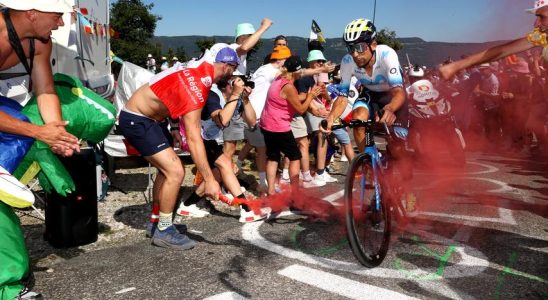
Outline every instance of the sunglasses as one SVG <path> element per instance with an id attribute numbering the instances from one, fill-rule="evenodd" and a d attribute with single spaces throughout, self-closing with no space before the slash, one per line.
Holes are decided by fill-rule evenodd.
<path id="1" fill-rule="evenodd" d="M 352 54 L 352 53 L 356 52 L 359 53 L 363 53 L 369 49 L 369 48 L 368 44 L 364 43 L 358 43 L 356 44 L 352 44 L 346 45 L 348 53 Z"/>

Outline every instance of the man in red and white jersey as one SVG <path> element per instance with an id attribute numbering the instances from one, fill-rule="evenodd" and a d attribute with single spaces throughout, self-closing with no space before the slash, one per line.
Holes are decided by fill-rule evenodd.
<path id="1" fill-rule="evenodd" d="M 171 136 L 167 130 L 167 117 L 175 119 L 182 117 L 186 130 L 189 147 L 192 158 L 205 181 L 205 194 L 217 200 L 220 188 L 212 173 L 207 160 L 204 145 L 200 131 L 201 127 L 200 122 L 201 111 L 206 102 L 212 84 L 230 76 L 238 66 L 240 61 L 236 52 L 228 47 L 220 49 L 215 55 L 204 55 L 203 59 L 189 63 L 186 67 L 181 64 L 177 64 L 167 70 L 155 75 L 151 80 L 136 91 L 128 101 L 120 114 L 119 125 L 124 136 L 140 153 L 143 157 L 159 170 L 153 189 L 153 213 L 159 208 L 159 221 L 157 226 L 151 226 L 152 243 L 158 246 L 185 250 L 194 247 L 195 242 L 182 233 L 178 232 L 172 223 L 173 212 L 178 192 L 184 177 L 184 168 L 179 158 L 171 146 Z"/>

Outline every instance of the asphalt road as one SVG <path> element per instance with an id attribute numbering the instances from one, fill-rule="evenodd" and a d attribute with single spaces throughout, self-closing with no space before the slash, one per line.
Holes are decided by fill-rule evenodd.
<path id="1" fill-rule="evenodd" d="M 444 172 L 420 169 L 415 172 L 414 187 L 421 213 L 404 227 L 395 229 L 387 257 L 378 268 L 368 269 L 359 264 L 353 255 L 347 242 L 343 222 L 336 217 L 324 222 L 288 213 L 268 222 L 242 224 L 237 221 L 237 213 L 220 212 L 207 218 L 186 220 L 190 236 L 200 242 L 195 249 L 182 252 L 153 247 L 145 236 L 126 246 L 86 252 L 56 263 L 52 272 L 42 269 L 35 270 L 35 289 L 50 299 L 332 299 L 393 299 L 406 298 L 429 299 L 548 299 L 548 163 L 516 158 L 471 154 L 464 170 Z M 319 189 L 308 189 L 302 196 L 320 198 L 331 203 L 334 212 L 341 203 L 343 175 L 338 175 L 339 182 Z"/>

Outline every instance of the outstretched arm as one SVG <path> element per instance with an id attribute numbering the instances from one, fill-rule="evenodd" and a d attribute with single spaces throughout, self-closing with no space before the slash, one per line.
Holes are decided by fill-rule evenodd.
<path id="1" fill-rule="evenodd" d="M 507 43 L 487 49 L 469 56 L 465 58 L 443 66 L 439 70 L 443 79 L 447 80 L 451 78 L 459 71 L 472 66 L 486 62 L 494 61 L 512 54 L 527 50 L 533 47 L 528 41 L 526 37 L 524 37 Z"/>
<path id="2" fill-rule="evenodd" d="M 243 43 L 236 50 L 238 55 L 240 56 L 247 53 L 248 52 L 255 46 L 261 37 L 268 29 L 272 24 L 271 20 L 267 18 L 264 18 L 261 23 L 261 27 L 254 33 Z"/>

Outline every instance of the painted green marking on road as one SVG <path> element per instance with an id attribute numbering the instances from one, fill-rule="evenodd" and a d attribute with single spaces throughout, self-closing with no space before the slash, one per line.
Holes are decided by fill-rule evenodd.
<path id="1" fill-rule="evenodd" d="M 441 256 L 437 253 L 424 245 L 417 236 L 413 236 L 412 238 L 416 243 L 420 243 L 419 246 L 425 253 L 407 253 L 416 256 L 429 256 L 434 257 L 439 260 L 439 264 L 436 272 L 426 275 L 421 276 L 413 274 L 412 272 L 405 270 L 401 263 L 401 258 L 396 258 L 395 263 L 395 268 L 404 273 L 409 277 L 412 277 L 416 279 L 427 280 L 434 280 L 441 279 L 445 270 L 447 263 L 453 252 L 455 252 L 456 247 L 453 245 L 449 245 L 445 253 Z"/>
<path id="2" fill-rule="evenodd" d="M 504 283 L 504 278 L 507 274 L 514 275 L 541 282 L 544 283 L 548 283 L 546 280 L 540 277 L 512 269 L 512 265 L 516 262 L 518 257 L 517 253 L 513 250 L 510 257 L 509 263 L 503 268 L 502 273 L 498 279 L 497 277 L 497 283 L 495 291 L 495 299 L 500 299 L 500 292 Z"/>
<path id="3" fill-rule="evenodd" d="M 304 253 L 316 255 L 321 256 L 328 256 L 338 251 L 347 245 L 347 239 L 345 238 L 340 240 L 333 245 L 325 248 L 313 250 L 303 249 L 296 240 L 300 232 L 306 229 L 298 225 L 297 225 L 295 229 L 292 233 L 290 238 L 295 248 L 300 251 Z"/>
<path id="4" fill-rule="evenodd" d="M 498 279 L 497 277 L 497 282 L 494 296 L 496 300 L 500 299 L 500 291 L 502 287 L 504 280 L 504 278 L 508 272 L 508 271 L 513 264 L 517 261 L 517 254 L 514 250 L 510 256 L 510 260 L 508 265 L 504 267 L 504 268 L 500 277 Z"/>

